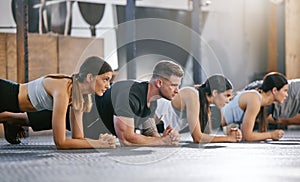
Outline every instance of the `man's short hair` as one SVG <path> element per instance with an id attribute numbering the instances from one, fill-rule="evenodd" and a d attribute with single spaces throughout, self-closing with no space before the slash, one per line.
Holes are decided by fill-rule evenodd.
<path id="1" fill-rule="evenodd" d="M 184 73 L 184 72 L 181 66 L 178 64 L 172 61 L 166 60 L 161 60 L 163 61 L 159 61 L 155 66 L 153 70 L 153 74 L 152 78 L 163 77 L 168 79 L 173 75 L 179 77 L 183 77 Z"/>

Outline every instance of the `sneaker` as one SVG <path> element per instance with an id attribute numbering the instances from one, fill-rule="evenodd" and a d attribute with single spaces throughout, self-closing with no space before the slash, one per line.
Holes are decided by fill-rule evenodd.
<path id="1" fill-rule="evenodd" d="M 25 131 L 23 127 L 13 124 L 10 124 L 6 122 L 4 123 L 3 123 L 5 135 L 5 139 L 11 144 L 20 144 L 21 142 L 20 138 L 25 138 Z"/>

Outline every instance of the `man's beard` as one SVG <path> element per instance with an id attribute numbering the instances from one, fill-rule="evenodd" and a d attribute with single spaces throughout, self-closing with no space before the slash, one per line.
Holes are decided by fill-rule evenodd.
<path id="1" fill-rule="evenodd" d="M 170 101 L 174 98 L 172 97 L 173 98 L 168 98 L 166 95 L 161 92 L 161 90 L 159 90 L 159 94 L 161 97 Z"/>

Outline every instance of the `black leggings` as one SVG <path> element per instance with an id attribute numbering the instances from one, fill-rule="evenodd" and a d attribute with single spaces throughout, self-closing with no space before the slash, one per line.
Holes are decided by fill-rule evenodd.
<path id="1" fill-rule="evenodd" d="M 52 116 L 53 112 L 49 110 L 42 110 L 44 111 L 31 112 L 27 112 L 27 114 L 29 121 L 29 126 L 34 130 L 32 131 L 36 131 L 51 130 L 52 128 Z M 70 108 L 68 108 L 66 116 L 66 129 L 70 131 L 71 130 L 70 128 L 69 111 Z"/>
<path id="2" fill-rule="evenodd" d="M 16 83 L 8 80 L 0 79 L 0 112 L 8 111 L 9 112 L 14 112 L 16 113 L 21 112 L 19 108 L 18 96 L 19 92 L 19 84 Z"/>
<path id="3" fill-rule="evenodd" d="M 16 83 L 8 80 L 0 79 L 0 112 L 6 112 L 4 111 L 17 113 L 22 112 L 19 108 L 18 96 L 19 92 L 19 84 Z M 42 111 L 32 112 L 27 112 L 27 114 L 29 119 L 30 125 L 34 131 L 36 131 L 47 130 L 52 129 L 52 111 L 46 110 Z M 66 119 L 66 129 L 70 130 L 69 111 L 69 107 L 67 112 Z"/>

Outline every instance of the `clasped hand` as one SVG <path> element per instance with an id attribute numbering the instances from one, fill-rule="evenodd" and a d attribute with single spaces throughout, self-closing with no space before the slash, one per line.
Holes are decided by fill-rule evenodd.
<path id="1" fill-rule="evenodd" d="M 168 145 L 178 145 L 180 139 L 180 135 L 178 131 L 170 126 L 169 124 L 168 126 L 165 130 L 162 137 L 165 139 L 163 141 Z"/>

